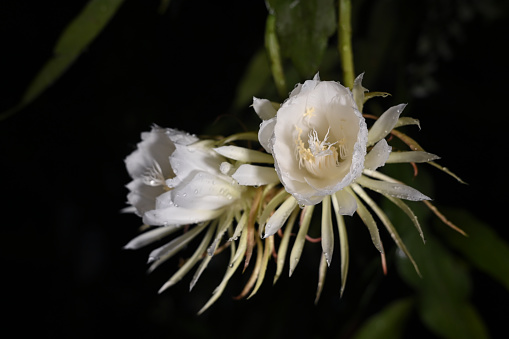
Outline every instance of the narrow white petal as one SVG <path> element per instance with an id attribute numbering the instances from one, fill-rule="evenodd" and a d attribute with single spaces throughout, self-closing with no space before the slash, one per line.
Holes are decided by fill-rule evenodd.
<path id="1" fill-rule="evenodd" d="M 286 199 L 286 200 L 275 212 L 269 219 L 266 224 L 264 238 L 266 238 L 274 234 L 281 228 L 297 205 L 297 201 L 291 196 Z"/>
<path id="2" fill-rule="evenodd" d="M 124 246 L 124 249 L 138 249 L 150 244 L 163 238 L 179 229 L 179 226 L 173 226 L 158 227 L 143 233 L 132 239 L 129 243 Z"/>
<path id="3" fill-rule="evenodd" d="M 338 229 L 340 244 L 341 266 L 341 282 L 340 297 L 342 297 L 346 284 L 349 265 L 349 251 L 348 238 L 347 234 L 346 227 L 343 216 L 336 213 L 336 217 Z"/>
<path id="4" fill-rule="evenodd" d="M 409 125 L 417 125 L 420 131 L 421 128 L 420 125 L 420 121 L 417 119 L 409 117 L 400 117 L 397 122 L 394 128 L 396 128 Z"/>
<path id="5" fill-rule="evenodd" d="M 273 163 L 274 161 L 273 157 L 269 154 L 254 150 L 248 149 L 243 147 L 235 146 L 222 146 L 213 149 L 218 153 L 228 158 L 244 162 L 263 163 Z"/>
<path id="6" fill-rule="evenodd" d="M 357 212 L 359 216 L 368 229 L 369 233 L 370 233 L 371 239 L 375 247 L 380 253 L 384 253 L 384 251 L 377 224 L 373 217 L 369 211 L 359 199 L 357 202 L 358 205 Z M 351 186 L 356 193 L 362 198 L 365 194 L 361 187 L 356 184 L 352 184 Z"/>
<path id="7" fill-rule="evenodd" d="M 393 225 L 388 217 L 380 207 L 367 195 L 363 189 L 358 186 L 354 188 L 356 192 L 371 208 L 382 222 L 399 248 L 403 251 L 412 263 L 415 269 L 420 277 L 420 273 L 416 263 L 408 250 L 402 240 L 397 231 Z"/>
<path id="8" fill-rule="evenodd" d="M 283 270 L 284 265 L 289 242 L 297 216 L 301 210 L 297 209 L 294 209 L 285 227 L 284 234 L 279 245 L 277 255 L 277 266 L 276 271 L 273 282 L 275 284 L 279 278 Z"/>
<path id="9" fill-rule="evenodd" d="M 253 107 L 255 111 L 262 120 L 268 120 L 276 116 L 276 110 L 270 101 L 266 99 L 261 99 L 254 97 L 253 98 Z"/>
<path id="10" fill-rule="evenodd" d="M 304 207 L 303 214 L 301 220 L 300 227 L 290 254 L 290 260 L 289 264 L 290 264 L 289 274 L 290 278 L 299 262 L 303 249 L 313 213 L 315 205 L 309 205 Z"/>
<path id="11" fill-rule="evenodd" d="M 266 167 L 247 164 L 242 164 L 232 176 L 240 185 L 251 186 L 260 186 L 279 182 L 279 179 L 274 167 Z"/>
<path id="12" fill-rule="evenodd" d="M 214 227 L 209 227 L 199 246 L 196 249 L 193 255 L 180 267 L 178 271 L 174 273 L 172 277 L 159 289 L 158 293 L 161 293 L 168 288 L 172 286 L 182 279 L 189 271 L 201 258 L 212 237 L 214 231 Z"/>
<path id="13" fill-rule="evenodd" d="M 242 260 L 233 261 L 231 265 L 229 265 L 223 278 L 220 284 L 216 288 L 213 292 L 212 296 L 203 307 L 199 310 L 198 315 L 202 314 L 205 311 L 221 296 L 223 292 L 226 287 L 229 280 L 233 275 L 239 266 Z M 241 238 L 241 240 L 235 256 L 243 256 L 246 251 L 247 245 L 246 247 L 247 241 Z M 206 258 L 211 258 L 210 256 Z"/>
<path id="14" fill-rule="evenodd" d="M 335 210 L 337 214 L 342 215 L 347 215 L 352 216 L 356 212 L 357 208 L 357 203 L 355 198 L 345 189 L 337 192 L 332 196 Z"/>
<path id="15" fill-rule="evenodd" d="M 365 169 L 375 170 L 380 167 L 384 166 L 391 154 L 392 147 L 388 145 L 386 139 L 381 139 L 371 150 L 366 156 L 364 165 Z"/>
<path id="16" fill-rule="evenodd" d="M 152 251 L 149 255 L 149 262 L 155 262 L 149 267 L 149 272 L 151 272 L 160 265 L 164 262 L 170 258 L 180 250 L 202 231 L 209 223 L 203 223 L 205 224 L 198 225 L 182 235 L 174 239 L 170 242 Z"/>
<path id="17" fill-rule="evenodd" d="M 441 158 L 434 154 L 422 151 L 403 151 L 401 152 L 395 152 L 391 153 L 386 163 L 407 163 L 412 162 L 419 163 L 433 161 Z"/>
<path id="18" fill-rule="evenodd" d="M 224 209 L 214 210 L 189 209 L 173 206 L 171 206 L 166 208 L 147 211 L 143 217 L 143 222 L 148 225 L 179 225 L 197 223 L 204 221 L 213 219 L 219 216 L 223 211 Z"/>
<path id="19" fill-rule="evenodd" d="M 386 194 L 397 198 L 409 200 L 413 201 L 432 200 L 428 197 L 417 190 L 409 186 L 399 183 L 395 183 L 377 180 L 370 179 L 364 176 L 362 176 L 357 179 L 357 183 L 374 191 L 382 194 Z"/>
<path id="20" fill-rule="evenodd" d="M 405 108 L 406 104 L 399 104 L 401 105 L 394 106 L 390 108 L 379 117 L 375 122 L 369 131 L 368 136 L 368 146 L 374 144 L 389 134 L 396 124 L 400 115 Z"/>
<path id="21" fill-rule="evenodd" d="M 326 196 L 322 202 L 322 209 L 321 232 L 321 241 L 322 249 L 326 262 L 329 267 L 332 259 L 334 245 L 334 236 L 332 224 L 331 211 L 331 196 Z"/>

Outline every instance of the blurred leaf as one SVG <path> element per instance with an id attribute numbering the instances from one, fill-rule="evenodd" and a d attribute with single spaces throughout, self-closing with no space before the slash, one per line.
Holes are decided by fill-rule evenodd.
<path id="1" fill-rule="evenodd" d="M 286 98 L 287 94 L 287 88 L 280 49 L 279 38 L 278 40 L 276 29 L 276 18 L 273 14 L 269 14 L 267 18 L 266 24 L 265 35 L 265 47 L 269 60 L 270 68 L 280 99 Z"/>
<path id="2" fill-rule="evenodd" d="M 393 302 L 387 306 L 381 311 L 369 318 L 362 326 L 353 338 L 356 339 L 375 339 L 379 338 L 382 339 L 388 338 L 395 339 L 402 338 L 405 323 L 414 302 L 415 301 L 409 298 L 408 299 L 398 300 Z"/>
<path id="3" fill-rule="evenodd" d="M 233 109 L 236 110 L 242 109 L 252 104 L 253 100 L 253 96 L 259 95 L 267 84 L 270 78 L 270 72 L 266 54 L 264 50 L 260 49 L 251 59 L 236 89 L 236 95 L 233 104 Z"/>
<path id="4" fill-rule="evenodd" d="M 434 332 L 444 338 L 457 339 L 465 339 L 470 338 L 474 339 L 489 338 L 487 331 L 481 317 L 473 306 L 467 301 L 462 301 L 458 300 L 453 302 L 443 299 L 443 295 L 431 293 L 420 298 L 420 303 L 418 308 L 422 321 Z"/>
<path id="5" fill-rule="evenodd" d="M 444 338 L 459 338 L 463 339 L 470 338 L 488 338 L 487 332 L 481 318 L 468 301 L 470 290 L 470 279 L 465 269 L 455 257 L 432 236 L 428 234 L 426 245 L 424 245 L 416 232 L 409 232 L 404 239 L 405 243 L 412 253 L 421 271 L 422 279 L 418 277 L 409 260 L 400 252 L 398 263 L 398 270 L 403 279 L 417 290 L 418 298 L 418 309 L 420 317 L 430 330 Z"/>
<path id="6" fill-rule="evenodd" d="M 291 59 L 301 76 L 308 78 L 318 71 L 323 55 L 327 47 L 328 38 L 335 32 L 336 26 L 335 8 L 333 0 L 311 0 L 305 1 L 283 0 L 267 0 L 271 14 L 276 14 L 276 26 L 282 53 Z"/>
<path id="7" fill-rule="evenodd" d="M 509 244 L 502 239 L 492 228 L 476 218 L 466 210 L 450 209 L 444 212 L 452 220 L 463 228 L 468 235 L 468 237 L 461 236 L 446 228 L 438 228 L 449 244 L 460 252 L 477 268 L 490 276 L 509 290 L 509 266 L 506 259 L 509 258 Z"/>
<path id="8" fill-rule="evenodd" d="M 83 10 L 79 14 L 63 31 L 56 44 L 54 50 L 54 56 L 49 60 L 45 64 L 30 84 L 27 89 L 18 105 L 0 115 L 1 120 L 15 113 L 35 99 L 66 71 L 78 57 L 87 46 L 91 43 L 107 24 L 116 12 L 124 0 L 90 0 Z"/>

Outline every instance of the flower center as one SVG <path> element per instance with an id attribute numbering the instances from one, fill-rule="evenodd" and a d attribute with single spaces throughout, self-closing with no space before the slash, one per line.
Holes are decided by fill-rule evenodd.
<path id="1" fill-rule="evenodd" d="M 317 132 L 314 128 L 308 135 L 308 148 L 305 144 L 301 137 L 303 132 L 301 128 L 297 126 L 294 126 L 299 134 L 295 140 L 296 146 L 296 156 L 299 161 L 299 169 L 303 166 L 310 172 L 317 176 L 322 176 L 334 169 L 339 165 L 339 162 L 347 157 L 347 152 L 344 138 L 333 143 L 328 142 L 330 127 L 328 130 L 323 140 L 321 142 Z"/>

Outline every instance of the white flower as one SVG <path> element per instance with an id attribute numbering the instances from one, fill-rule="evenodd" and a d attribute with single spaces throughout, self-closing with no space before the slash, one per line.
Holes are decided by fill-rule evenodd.
<path id="1" fill-rule="evenodd" d="M 172 225 L 176 226 L 192 223 L 196 223 L 216 218 L 223 212 L 225 208 L 238 200 L 245 188 L 239 185 L 228 175 L 221 172 L 221 164 L 227 162 L 225 158 L 213 150 L 213 140 L 200 141 L 197 137 L 172 129 L 164 129 L 155 126 L 151 132 L 142 133 L 142 142 L 138 144 L 138 149 L 126 158 L 126 167 L 133 180 L 127 187 L 129 188 L 128 200 L 147 225 Z"/>
<path id="2" fill-rule="evenodd" d="M 134 212 L 143 218 L 144 224 L 155 227 L 131 240 L 124 248 L 129 249 L 137 249 L 161 239 L 181 229 L 183 225 L 197 224 L 166 244 L 153 250 L 149 256 L 150 272 L 178 252 L 201 232 L 207 229 L 204 239 L 191 259 L 162 287 L 161 291 L 177 282 L 200 260 L 205 249 L 209 254 L 200 266 L 191 283 L 192 288 L 215 252 L 223 236 L 249 203 L 248 188 L 240 185 L 231 176 L 233 166 L 227 159 L 214 150 L 215 140 L 200 140 L 196 137 L 174 129 L 165 129 L 154 126 L 150 132 L 142 133 L 142 140 L 134 152 L 125 159 L 126 167 L 133 180 L 126 186 L 129 188 L 128 201 L 133 206 L 125 210 Z"/>
<path id="3" fill-rule="evenodd" d="M 266 150 L 273 155 L 275 168 L 281 182 L 289 193 L 293 195 L 300 205 L 313 205 L 322 201 L 324 197 L 343 189 L 360 176 L 364 167 L 367 139 L 367 126 L 359 110 L 349 89 L 334 81 L 319 81 L 318 73 L 313 79 L 297 85 L 275 115 L 276 109 L 266 100 L 255 98 L 253 106 L 258 115 L 264 120 L 260 127 L 259 141 Z"/>

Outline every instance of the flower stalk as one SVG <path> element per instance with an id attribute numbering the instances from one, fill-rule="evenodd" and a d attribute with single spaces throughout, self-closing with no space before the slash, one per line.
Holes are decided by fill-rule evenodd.
<path id="1" fill-rule="evenodd" d="M 346 87 L 353 88 L 355 76 L 353 58 L 352 41 L 351 34 L 352 36 L 351 19 L 351 0 L 339 0 L 338 13 L 338 46 L 343 72 L 343 80 Z"/>

